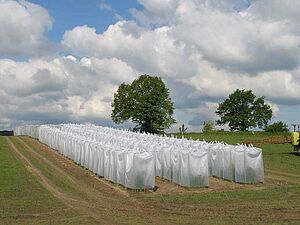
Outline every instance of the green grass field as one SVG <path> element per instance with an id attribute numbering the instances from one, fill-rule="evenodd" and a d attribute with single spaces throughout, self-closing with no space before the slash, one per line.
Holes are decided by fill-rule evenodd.
<path id="1" fill-rule="evenodd" d="M 154 192 L 139 192 L 127 191 L 122 188 L 97 178 L 92 174 L 69 160 L 65 159 L 54 151 L 39 143 L 27 137 L 0 137 L 0 224 L 300 224 L 300 157 L 292 154 L 292 146 L 288 144 L 268 144 L 262 145 L 265 169 L 265 184 L 243 185 L 214 178 L 210 180 L 212 185 L 208 188 L 190 189 L 183 188 L 165 181 L 160 181 L 158 190 Z M 270 136 L 269 134 L 235 133 L 225 133 L 202 134 L 189 134 L 185 135 L 197 139 L 225 141 L 229 143 L 240 143 L 246 140 L 253 140 L 262 139 Z"/>
<path id="2" fill-rule="evenodd" d="M 0 137 L 0 215 L 0 224 L 50 224 L 50 222 L 57 224 L 83 224 L 91 222 L 68 209 L 66 211 L 66 205 L 59 199 L 54 196 L 47 190 L 43 186 L 39 181 L 37 177 L 32 174 L 10 148 L 7 141 L 2 137 Z"/>
<path id="3" fill-rule="evenodd" d="M 229 144 L 235 144 L 239 143 L 240 144 L 250 140 L 260 140 L 272 137 L 281 136 L 290 136 L 290 134 L 288 133 L 279 133 L 275 135 L 271 133 L 261 132 L 248 132 L 250 131 L 242 132 L 238 131 L 234 132 L 224 131 L 215 131 L 217 132 L 203 133 L 186 133 L 185 136 L 187 138 L 191 138 L 194 140 L 198 140 L 196 139 L 208 141 L 221 141 L 225 142 Z M 181 137 L 181 134 L 177 133 L 173 133 L 172 135 L 179 137 Z"/>

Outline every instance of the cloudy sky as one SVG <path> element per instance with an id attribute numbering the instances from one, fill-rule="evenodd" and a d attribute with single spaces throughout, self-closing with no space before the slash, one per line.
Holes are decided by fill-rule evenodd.
<path id="1" fill-rule="evenodd" d="M 142 74 L 161 75 L 169 89 L 176 108 L 174 116 L 178 122 L 188 124 L 189 130 L 200 130 L 200 126 L 204 121 L 217 119 L 214 113 L 218 103 L 225 98 L 236 89 L 252 89 L 257 96 L 264 96 L 272 107 L 274 115 L 272 121 L 282 120 L 287 123 L 300 122 L 300 0 L 128 0 L 124 1 L 118 0 L 32 0 L 24 1 L 0 0 L 0 129 L 9 129 L 19 124 L 32 123 L 88 122 L 109 126 L 114 125 L 110 119 L 112 96 L 121 82 L 130 82 Z M 177 124 L 171 129 L 176 130 Z"/>

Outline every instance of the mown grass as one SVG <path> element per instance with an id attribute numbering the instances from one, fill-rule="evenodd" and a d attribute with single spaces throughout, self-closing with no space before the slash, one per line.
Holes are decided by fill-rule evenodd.
<path id="1" fill-rule="evenodd" d="M 6 140 L 2 137 L 0 137 L 0 224 L 90 224 L 94 222 L 67 208 L 65 204 L 55 197 L 47 190 L 40 183 L 35 176 L 30 173 L 21 161 L 10 148 Z"/>
<path id="2" fill-rule="evenodd" d="M 267 144 L 260 147 L 263 149 L 264 165 L 266 169 L 276 170 L 277 171 L 289 173 L 295 173 L 300 175 L 300 156 L 295 155 L 295 153 L 291 144 Z"/>
<path id="3" fill-rule="evenodd" d="M 189 139 L 190 138 L 194 140 L 204 140 L 209 142 L 212 141 L 222 141 L 227 143 L 230 144 L 244 143 L 245 141 L 254 140 L 260 140 L 271 137 L 279 135 L 284 136 L 290 136 L 290 134 L 288 133 L 278 133 L 274 135 L 273 133 L 261 132 L 250 132 L 252 131 L 241 132 L 235 131 L 237 132 L 221 131 L 215 131 L 217 132 L 203 133 L 192 133 L 194 132 L 184 134 L 184 137 Z M 176 136 L 180 138 L 182 134 L 176 133 L 174 133 L 170 135 L 172 135 Z"/>
<path id="4" fill-rule="evenodd" d="M 81 192 L 80 192 L 67 180 L 60 174 L 55 171 L 46 163 L 42 161 L 35 157 L 33 153 L 17 139 L 13 137 L 11 139 L 15 145 L 21 152 L 24 155 L 30 160 L 33 165 L 37 168 L 49 179 L 54 182 L 55 185 L 65 191 L 72 193 L 76 193 L 77 195 L 81 195 Z"/>
<path id="5" fill-rule="evenodd" d="M 6 215 L 12 208 L 16 215 L 19 213 L 24 213 L 31 212 L 33 207 L 40 211 L 46 211 L 53 208 L 62 208 L 65 206 L 56 199 L 47 191 L 42 187 L 35 177 L 30 174 L 24 167 L 20 161 L 12 152 L 9 148 L 6 141 L 5 142 L 1 136 L 0 139 L 0 200 L 0 208 L 2 211 L 1 216 Z"/>
<path id="6" fill-rule="evenodd" d="M 175 207 L 179 205 L 183 210 L 188 209 L 191 215 L 187 217 L 179 216 L 174 216 L 173 220 L 178 224 L 189 221 L 190 224 L 298 224 L 300 217 L 298 214 L 300 201 L 299 197 L 300 193 L 300 189 L 299 185 L 263 190 L 253 190 L 233 191 L 202 194 L 197 194 L 178 196 L 171 195 L 167 196 L 162 196 L 160 200 L 162 205 L 166 205 Z M 194 214 L 199 213 L 198 217 Z M 201 214 L 201 219 L 199 222 L 199 218 Z"/>

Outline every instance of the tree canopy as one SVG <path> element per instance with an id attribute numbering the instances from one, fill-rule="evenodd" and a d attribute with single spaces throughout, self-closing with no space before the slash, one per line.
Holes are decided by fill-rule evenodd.
<path id="1" fill-rule="evenodd" d="M 288 125 L 281 121 L 277 121 L 279 122 L 275 122 L 272 124 L 268 125 L 263 129 L 267 132 L 274 133 L 280 133 L 289 132 L 289 130 Z"/>
<path id="2" fill-rule="evenodd" d="M 112 109 L 111 118 L 115 123 L 120 124 L 126 121 L 130 120 L 136 123 L 135 131 L 151 133 L 157 133 L 166 129 L 176 122 L 172 117 L 173 111 L 174 110 L 173 103 L 169 95 L 169 91 L 160 77 L 158 77 L 147 75 L 142 75 L 130 84 L 122 83 L 114 95 L 114 100 L 112 104 Z"/>
<path id="3" fill-rule="evenodd" d="M 269 105 L 264 102 L 264 97 L 257 98 L 252 92 L 251 90 L 241 90 L 237 89 L 234 93 L 230 94 L 228 98 L 219 104 L 216 114 L 221 117 L 217 122 L 218 125 L 228 124 L 232 132 L 234 130 L 245 131 L 248 129 L 257 127 L 261 128 L 265 127 L 272 116 L 272 111 Z"/>

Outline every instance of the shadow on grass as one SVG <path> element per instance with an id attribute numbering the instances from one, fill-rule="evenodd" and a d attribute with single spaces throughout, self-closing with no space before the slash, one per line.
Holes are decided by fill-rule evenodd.
<path id="1" fill-rule="evenodd" d="M 300 151 L 297 152 L 297 151 L 293 152 L 289 152 L 288 154 L 299 156 L 300 156 Z"/>

